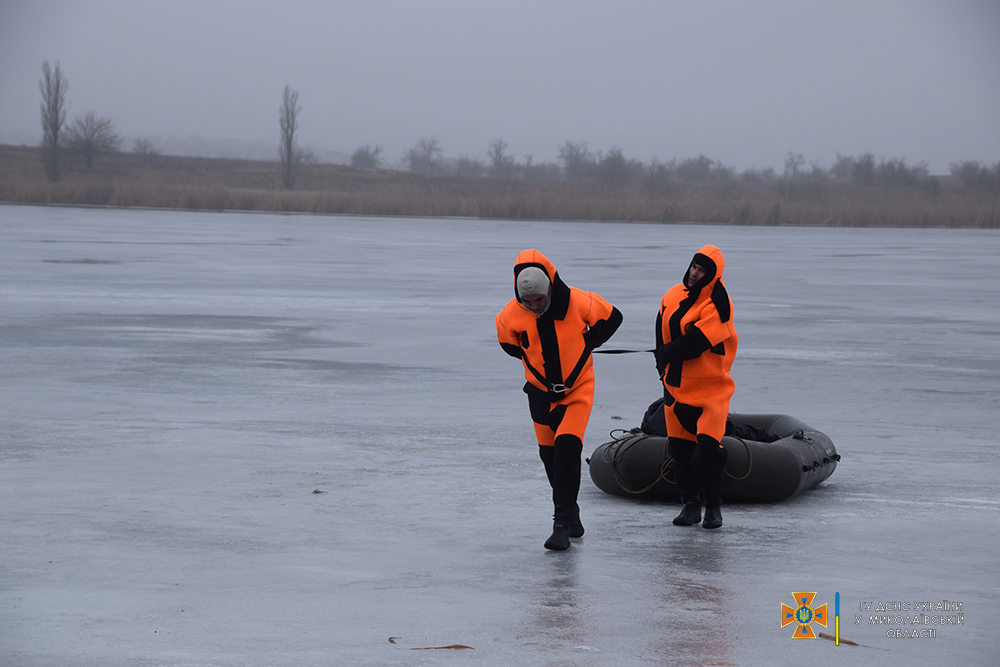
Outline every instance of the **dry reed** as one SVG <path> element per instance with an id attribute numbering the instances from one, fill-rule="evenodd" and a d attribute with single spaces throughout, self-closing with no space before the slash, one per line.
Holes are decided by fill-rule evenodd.
<path id="1" fill-rule="evenodd" d="M 511 181 L 424 176 L 399 171 L 355 169 L 336 165 L 309 165 L 302 167 L 295 191 L 282 189 L 278 162 L 122 154 L 100 158 L 91 171 L 71 156 L 63 166 L 63 180 L 51 184 L 45 177 L 37 148 L 0 146 L 0 201 L 15 203 L 84 205 L 202 210 L 244 210 L 394 216 L 461 217 L 507 219 L 633 221 L 766 225 L 996 228 L 1000 223 L 1000 211 L 996 195 L 949 186 L 932 189 L 896 187 L 866 187 L 828 182 L 808 183 L 734 183 L 710 185 L 644 184 L 616 187 L 592 183 Z"/>

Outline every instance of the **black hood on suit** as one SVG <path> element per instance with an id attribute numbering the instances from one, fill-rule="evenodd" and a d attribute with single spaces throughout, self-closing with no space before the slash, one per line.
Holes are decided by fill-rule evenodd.
<path id="1" fill-rule="evenodd" d="M 718 269 L 715 261 L 706 255 L 698 252 L 694 256 L 686 271 L 682 280 L 682 284 L 687 288 L 691 265 L 698 264 L 705 270 L 705 274 L 694 287 L 687 290 L 696 297 L 700 293 L 701 289 L 712 282 L 715 278 Z"/>

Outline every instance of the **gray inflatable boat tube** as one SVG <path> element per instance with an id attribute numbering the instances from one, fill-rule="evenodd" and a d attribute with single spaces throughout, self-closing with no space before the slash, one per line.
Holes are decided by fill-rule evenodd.
<path id="1" fill-rule="evenodd" d="M 818 485 L 833 473 L 840 458 L 830 437 L 793 417 L 776 414 L 731 414 L 734 423 L 751 425 L 784 437 L 770 444 L 726 436 L 721 442 L 727 453 L 723 498 L 724 502 L 779 502 Z M 615 439 L 599 446 L 588 460 L 591 478 L 598 488 L 612 495 L 643 498 L 656 498 L 679 501 L 672 471 L 672 461 L 667 452 L 667 438 L 629 431 L 616 431 L 612 435 Z"/>

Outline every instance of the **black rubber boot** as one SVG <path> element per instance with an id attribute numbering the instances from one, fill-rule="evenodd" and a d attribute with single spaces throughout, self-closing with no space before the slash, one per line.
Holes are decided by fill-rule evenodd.
<path id="1" fill-rule="evenodd" d="M 544 544 L 545 549 L 555 550 L 559 551 L 568 549 L 570 546 L 570 537 L 566 525 L 556 520 L 553 526 L 553 531 L 551 535 Z"/>
<path id="2" fill-rule="evenodd" d="M 694 469 L 691 464 L 691 457 L 697 447 L 697 443 L 679 438 L 669 438 L 668 443 L 668 452 L 673 459 L 673 472 L 678 491 L 684 506 L 681 512 L 673 521 L 673 525 L 688 526 L 698 524 L 701 520 L 702 501 L 699 494 L 700 486 Z"/>
<path id="3" fill-rule="evenodd" d="M 706 529 L 713 529 L 721 527 L 723 522 L 722 518 L 721 507 L 705 507 L 705 517 L 702 523 L 702 527 Z"/>
<path id="4" fill-rule="evenodd" d="M 582 537 L 585 531 L 579 516 L 579 509 L 575 497 L 571 508 L 567 508 L 565 526 L 569 537 L 576 538 Z M 557 504 L 555 489 L 556 483 L 553 472 L 554 466 L 555 446 L 539 446 L 539 454 L 545 468 L 547 477 L 551 487 L 553 488 L 553 499 L 554 505 Z"/>
<path id="5" fill-rule="evenodd" d="M 698 435 L 697 448 L 691 458 L 691 465 L 696 475 L 702 491 L 702 497 L 705 507 L 719 508 L 723 503 L 724 469 L 728 454 L 718 441 L 706 435 Z"/>
<path id="6" fill-rule="evenodd" d="M 568 537 L 582 537 L 585 531 L 581 521 L 577 502 L 581 478 L 581 461 L 582 443 L 579 438 L 569 435 L 562 435 L 557 437 L 552 448 L 551 483 L 553 488 L 554 520 L 556 526 L 561 526 Z M 554 527 L 553 538 L 556 537 L 558 531 Z"/>
<path id="7" fill-rule="evenodd" d="M 702 521 L 702 504 L 698 498 L 685 500 L 683 509 L 678 516 L 673 519 L 673 524 L 680 526 L 689 526 L 697 524 Z"/>

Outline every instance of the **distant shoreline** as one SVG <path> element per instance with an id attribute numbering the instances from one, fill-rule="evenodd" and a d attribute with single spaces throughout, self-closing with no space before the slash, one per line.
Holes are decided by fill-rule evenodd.
<path id="1" fill-rule="evenodd" d="M 336 215 L 515 220 L 631 222 L 764 226 L 1000 228 L 1000 203 L 997 195 L 982 190 L 966 189 L 941 177 L 933 181 L 935 187 L 862 186 L 845 183 L 778 180 L 753 183 L 736 182 L 695 185 L 676 183 L 644 183 L 616 186 L 596 182 L 536 181 L 422 175 L 402 171 L 354 168 L 340 165 L 314 164 L 301 166 L 295 190 L 282 189 L 278 162 L 152 155 L 118 154 L 99 157 L 90 171 L 80 158 L 68 153 L 64 158 L 62 179 L 54 184 L 45 179 L 38 147 L 0 146 L 0 203 L 207 211 L 302 213 Z"/>

